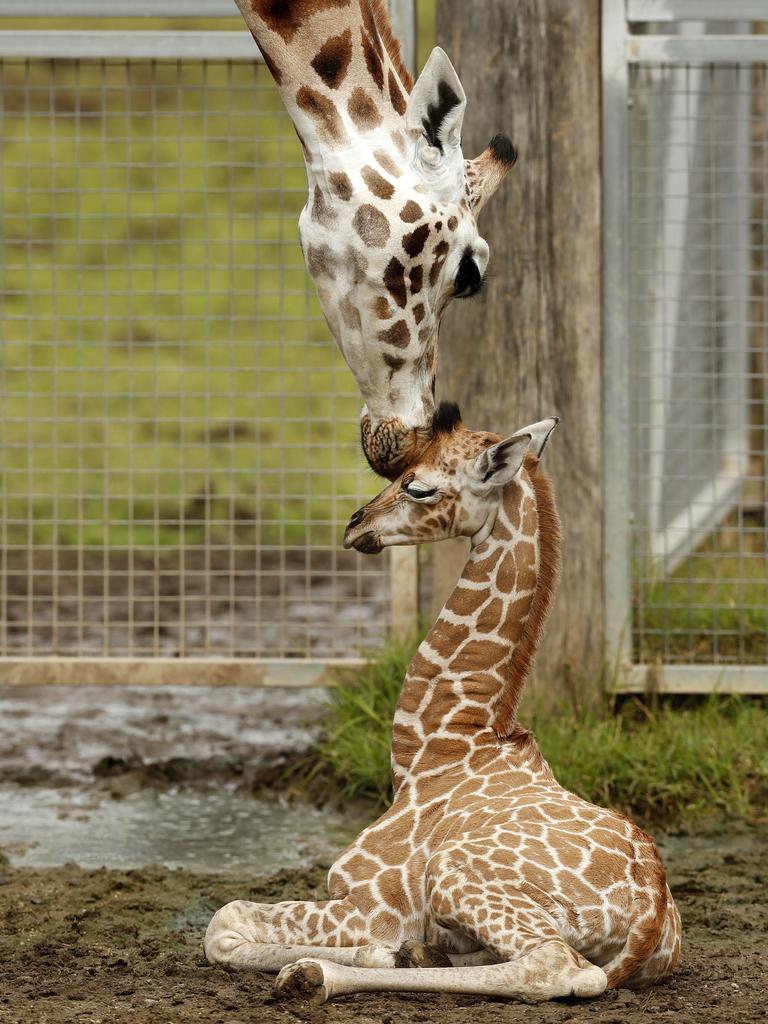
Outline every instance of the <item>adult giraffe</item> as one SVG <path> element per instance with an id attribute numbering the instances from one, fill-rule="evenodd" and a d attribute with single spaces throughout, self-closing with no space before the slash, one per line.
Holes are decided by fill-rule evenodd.
<path id="1" fill-rule="evenodd" d="M 357 382 L 365 404 L 361 424 L 364 450 L 371 466 L 384 477 L 395 478 L 427 442 L 433 416 L 438 324 L 450 298 L 470 296 L 479 289 L 488 261 L 488 246 L 478 233 L 476 217 L 516 159 L 509 139 L 497 135 L 480 158 L 464 161 L 460 136 L 467 98 L 446 53 L 435 48 L 416 84 L 403 64 L 383 0 L 235 0 L 273 76 L 301 141 L 307 170 L 309 198 L 300 218 L 300 234 L 306 265 L 315 282 L 326 319 Z"/>
<path id="2" fill-rule="evenodd" d="M 517 708 L 552 597 L 559 566 L 559 523 L 551 487 L 538 462 L 556 419 L 543 420 L 508 438 L 465 430 L 454 407 L 440 407 L 435 438 L 418 463 L 351 518 L 344 543 L 370 553 L 386 546 L 461 535 L 472 538 L 471 554 L 456 589 L 410 665 L 395 714 L 392 747 L 394 802 L 338 859 L 328 875 L 330 901 L 265 905 L 237 901 L 222 908 L 209 924 L 205 947 L 210 960 L 280 972 L 277 989 L 328 996 L 359 991 L 445 991 L 500 995 L 534 1001 L 569 995 L 596 996 L 607 987 L 648 985 L 672 971 L 680 949 L 680 921 L 654 841 L 627 818 L 574 796 L 558 784 L 531 735 L 517 720 Z M 399 957 L 418 962 L 423 942 L 439 948 L 453 967 L 392 969 Z"/>

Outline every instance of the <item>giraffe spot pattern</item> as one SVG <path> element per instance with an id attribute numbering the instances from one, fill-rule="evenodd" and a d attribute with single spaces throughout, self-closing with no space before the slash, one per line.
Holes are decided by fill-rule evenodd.
<path id="1" fill-rule="evenodd" d="M 346 141 L 346 136 L 341 118 L 333 101 L 328 98 L 318 91 L 308 86 L 301 86 L 297 92 L 296 101 L 299 108 L 312 118 L 320 138 L 327 143 L 340 143 Z"/>
<path id="2" fill-rule="evenodd" d="M 382 115 L 373 99 L 359 85 L 353 89 L 347 104 L 349 114 L 357 128 L 361 131 L 369 131 L 378 127 L 382 121 Z"/>
<path id="3" fill-rule="evenodd" d="M 365 183 L 371 192 L 379 198 L 386 200 L 390 199 L 394 193 L 394 186 L 373 168 L 367 165 L 361 170 L 361 175 Z"/>
<path id="4" fill-rule="evenodd" d="M 404 235 L 402 243 L 403 248 L 408 256 L 412 259 L 416 258 L 423 250 L 428 236 L 430 232 L 430 224 L 423 224 L 418 227 L 412 232 Z M 448 247 L 446 243 L 442 243 L 446 245 L 446 252 Z"/>
<path id="5" fill-rule="evenodd" d="M 414 223 L 423 217 L 423 211 L 419 204 L 412 200 L 408 200 L 400 211 L 400 219 L 407 223 Z"/>
<path id="6" fill-rule="evenodd" d="M 384 364 L 385 363 L 393 374 L 402 369 L 405 364 L 405 359 L 393 355 L 389 353 L 385 352 L 383 355 Z"/>
<path id="7" fill-rule="evenodd" d="M 350 328 L 359 330 L 361 327 L 361 318 L 358 308 L 346 297 L 341 299 L 339 307 L 344 323 Z"/>
<path id="8" fill-rule="evenodd" d="M 406 100 L 394 75 L 391 69 L 388 73 L 388 90 L 391 103 L 396 112 L 402 116 L 406 113 Z"/>
<path id="9" fill-rule="evenodd" d="M 364 242 L 372 247 L 381 248 L 387 243 L 390 233 L 389 223 L 385 215 L 375 207 L 369 204 L 362 204 L 355 213 L 353 220 L 353 227 Z"/>
<path id="10" fill-rule="evenodd" d="M 349 201 L 353 192 L 352 182 L 346 173 L 338 171 L 331 172 L 328 178 L 330 188 L 335 195 L 343 201 Z"/>
<path id="11" fill-rule="evenodd" d="M 418 294 L 421 290 L 423 283 L 423 268 L 421 264 L 416 264 L 409 269 L 409 281 L 411 294 Z"/>
<path id="12" fill-rule="evenodd" d="M 381 58 L 369 34 L 363 29 L 361 29 L 361 41 L 365 62 L 370 75 L 380 92 L 383 92 L 384 84 L 384 70 Z"/>
<path id="13" fill-rule="evenodd" d="M 307 18 L 320 11 L 350 7 L 350 0 L 251 0 L 251 8 L 258 17 L 263 20 L 267 27 L 281 36 L 286 43 L 290 43 Z"/>
<path id="14" fill-rule="evenodd" d="M 402 172 L 390 155 L 384 150 L 378 149 L 373 152 L 374 158 L 384 171 L 393 177 L 399 178 Z"/>
<path id="15" fill-rule="evenodd" d="M 407 297 L 405 279 L 405 269 L 403 264 L 396 257 L 392 257 L 386 267 L 384 274 L 384 282 L 385 286 L 397 304 L 401 308 L 405 308 L 407 304 Z"/>
<path id="16" fill-rule="evenodd" d="M 391 319 L 393 314 L 389 301 L 384 296 L 378 296 L 372 300 L 371 307 L 377 318 L 386 320 Z"/>
<path id="17" fill-rule="evenodd" d="M 405 348 L 408 346 L 410 339 L 408 328 L 405 320 L 398 320 L 390 327 L 384 330 L 378 331 L 378 339 L 384 343 L 397 348 Z"/>
<path id="18" fill-rule="evenodd" d="M 330 278 L 334 275 L 337 264 L 336 256 L 329 246 L 324 244 L 316 245 L 310 244 L 307 250 L 306 261 L 309 272 L 313 278 L 321 277 L 325 276 Z"/>
<path id="19" fill-rule="evenodd" d="M 346 29 L 342 34 L 328 38 L 311 62 L 312 67 L 327 86 L 331 89 L 336 89 L 345 79 L 352 56 L 352 37 L 350 29 Z"/>
<path id="20" fill-rule="evenodd" d="M 414 306 L 413 310 L 413 314 L 414 318 L 416 324 L 419 325 L 423 319 L 425 314 L 425 307 L 423 303 L 419 303 Z"/>
<path id="21" fill-rule="evenodd" d="M 325 227 L 330 227 L 337 221 L 337 215 L 332 206 L 327 202 L 324 194 L 319 185 L 315 185 L 311 213 L 311 218 Z"/>
<path id="22" fill-rule="evenodd" d="M 356 249 L 349 247 L 346 253 L 346 262 L 348 273 L 353 284 L 362 284 L 366 279 L 368 267 L 368 261 L 364 254 Z"/>

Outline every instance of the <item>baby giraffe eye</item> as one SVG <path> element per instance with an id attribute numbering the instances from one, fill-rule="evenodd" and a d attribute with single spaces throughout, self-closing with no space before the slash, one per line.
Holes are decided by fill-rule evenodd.
<path id="1" fill-rule="evenodd" d="M 412 498 L 416 500 L 423 500 L 434 496 L 437 492 L 437 488 L 425 488 L 417 482 L 403 483 L 403 490 Z"/>

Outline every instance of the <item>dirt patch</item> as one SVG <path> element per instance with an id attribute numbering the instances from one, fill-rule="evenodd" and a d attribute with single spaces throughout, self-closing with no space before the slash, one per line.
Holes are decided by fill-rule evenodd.
<path id="1" fill-rule="evenodd" d="M 749 1024 L 764 1017 L 768 976 L 768 828 L 740 826 L 672 836 L 666 845 L 671 867 L 671 880 L 684 920 L 686 943 L 682 963 L 669 983 L 645 993 L 612 992 L 589 1004 L 566 1000 L 537 1007 L 475 997 L 358 995 L 319 1007 L 281 1004 L 271 999 L 271 977 L 208 966 L 201 954 L 201 937 L 210 914 L 229 899 L 240 897 L 272 902 L 288 898 L 323 898 L 325 869 L 319 867 L 258 880 L 234 875 L 200 875 L 153 866 L 133 871 L 86 871 L 74 865 L 44 870 L 0 868 L 0 959 L 3 963 L 0 987 L 1 1024 L 63 1024 L 67 1022 L 157 1024 L 168 1022 L 235 1024 L 301 1021 L 325 1022 L 458 1024 L 469 1019 L 478 1024 L 505 1022 L 593 1022 L 622 1024 L 673 1017 L 684 1024 Z"/>

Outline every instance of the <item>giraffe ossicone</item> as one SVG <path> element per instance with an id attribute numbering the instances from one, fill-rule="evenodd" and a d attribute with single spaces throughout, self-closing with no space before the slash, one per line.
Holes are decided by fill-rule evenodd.
<path id="1" fill-rule="evenodd" d="M 438 324 L 451 298 L 475 295 L 481 286 L 489 258 L 488 245 L 478 232 L 477 216 L 517 158 L 508 138 L 498 134 L 477 159 L 464 160 L 460 137 L 467 97 L 446 53 L 436 47 L 415 84 L 404 66 L 383 0 L 236 0 L 273 76 L 302 144 L 308 179 L 308 201 L 299 219 L 301 245 L 327 321 L 365 401 L 361 424 L 363 448 L 372 467 L 383 476 L 394 479 L 429 442 L 433 416 Z"/>
<path id="2" fill-rule="evenodd" d="M 587 802 L 559 786 L 531 734 L 517 720 L 517 709 L 556 586 L 560 552 L 559 520 L 550 483 L 540 468 L 540 457 L 557 420 L 541 420 L 506 438 L 465 429 L 455 408 L 437 410 L 438 433 L 416 464 L 352 517 L 344 541 L 362 551 L 453 536 L 471 537 L 471 553 L 456 588 L 410 664 L 395 712 L 392 743 L 393 801 L 391 807 L 341 854 L 328 874 L 329 901 L 268 905 L 237 901 L 220 909 L 209 924 L 205 948 L 210 961 L 278 971 L 277 991 L 322 1000 L 340 994 L 365 991 L 420 991 L 478 993 L 534 1001 L 572 995 L 592 998 L 611 986 L 643 987 L 662 979 L 674 968 L 680 949 L 680 919 L 666 881 L 666 874 L 653 840 L 623 815 Z M 404 963 L 422 962 L 421 943 L 438 950 L 437 960 L 452 966 L 402 967 Z"/>

